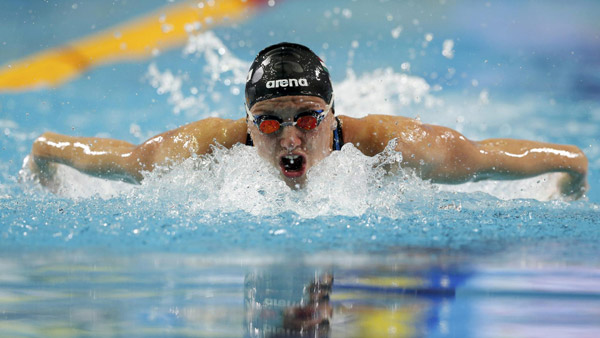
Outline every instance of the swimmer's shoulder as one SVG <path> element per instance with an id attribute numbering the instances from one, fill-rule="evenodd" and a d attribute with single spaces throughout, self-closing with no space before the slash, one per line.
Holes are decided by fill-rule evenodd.
<path id="1" fill-rule="evenodd" d="M 342 125 L 344 143 L 352 143 L 366 155 L 372 156 L 382 151 L 390 140 L 394 138 L 400 137 L 403 130 L 409 129 L 421 124 L 420 121 L 408 117 L 371 114 L 361 118 L 357 118 L 341 115 L 338 117 Z"/>
<path id="2" fill-rule="evenodd" d="M 211 143 L 216 142 L 226 147 L 230 147 L 237 143 L 245 143 L 247 132 L 247 125 L 245 119 L 243 118 L 235 120 L 212 117 L 192 122 L 171 132 L 176 132 L 180 135 L 187 136 L 192 136 L 200 142 Z"/>
<path id="3" fill-rule="evenodd" d="M 378 128 L 380 126 L 409 126 L 415 124 L 421 124 L 418 120 L 411 118 L 401 116 L 397 116 L 377 114 L 370 114 L 360 118 L 355 118 L 343 115 L 339 115 L 338 117 L 341 121 L 344 128 L 348 127 L 350 129 Z"/>

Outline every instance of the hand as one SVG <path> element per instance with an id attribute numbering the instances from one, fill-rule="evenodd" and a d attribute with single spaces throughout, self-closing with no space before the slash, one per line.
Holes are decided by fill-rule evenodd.
<path id="1" fill-rule="evenodd" d="M 588 189 L 588 185 L 586 175 L 578 173 L 564 173 L 562 177 L 559 179 L 558 184 L 559 191 L 562 196 L 569 200 L 576 200 L 584 196 L 585 193 Z"/>
<path id="2" fill-rule="evenodd" d="M 56 163 L 51 162 L 35 157 L 32 153 L 24 159 L 22 171 L 20 176 L 27 180 L 32 180 L 37 182 L 51 191 L 56 192 L 59 187 L 59 182 L 56 177 L 57 167 Z"/>

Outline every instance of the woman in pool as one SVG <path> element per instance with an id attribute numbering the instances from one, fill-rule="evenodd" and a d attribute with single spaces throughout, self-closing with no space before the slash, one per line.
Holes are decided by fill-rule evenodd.
<path id="1" fill-rule="evenodd" d="M 290 187 L 303 186 L 309 169 L 345 143 L 351 143 L 366 155 L 372 156 L 382 152 L 390 140 L 397 139 L 396 150 L 403 154 L 402 167 L 414 169 L 420 177 L 439 183 L 458 183 L 488 179 L 519 179 L 550 172 L 562 172 L 559 189 L 564 196 L 579 198 L 585 193 L 588 162 L 582 151 L 575 146 L 509 139 L 491 139 L 475 142 L 448 128 L 424 124 L 416 120 L 399 116 L 370 115 L 360 119 L 334 115 L 334 97 L 328 71 L 323 62 L 308 47 L 290 43 L 281 43 L 266 48 L 258 54 L 249 71 L 245 90 L 247 115 L 245 119 L 233 120 L 211 118 L 197 121 L 154 137 L 139 145 L 110 139 L 65 136 L 47 132 L 35 140 L 28 163 L 32 172 L 43 185 L 52 187 L 56 163 L 65 164 L 90 175 L 136 183 L 142 181 L 142 171 L 152 171 L 156 166 L 178 163 L 195 154 L 202 155 L 210 151 L 210 146 L 218 143 L 228 148 L 239 142 L 255 146 L 259 155 L 280 170 L 281 177 Z"/>

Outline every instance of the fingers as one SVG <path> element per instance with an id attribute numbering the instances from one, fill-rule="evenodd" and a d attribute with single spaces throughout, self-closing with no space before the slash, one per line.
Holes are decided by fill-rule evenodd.
<path id="1" fill-rule="evenodd" d="M 576 200 L 584 196 L 588 189 L 587 177 L 584 175 L 576 173 L 565 173 L 562 178 L 558 181 L 558 185 L 559 191 L 562 196 L 568 200 Z"/>

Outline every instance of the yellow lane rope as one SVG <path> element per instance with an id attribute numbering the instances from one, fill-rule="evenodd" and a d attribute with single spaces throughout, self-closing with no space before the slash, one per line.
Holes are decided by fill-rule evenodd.
<path id="1" fill-rule="evenodd" d="M 45 50 L 16 61 L 10 62 L 0 67 L 0 92 L 29 90 L 46 87 L 55 87 L 70 80 L 91 67 L 118 61 L 143 59 L 152 55 L 155 50 L 164 50 L 184 44 L 190 32 L 207 29 L 222 23 L 234 22 L 248 17 L 260 1 L 254 0 L 215 0 L 189 2 L 168 6 L 151 14 L 55 48 Z"/>

